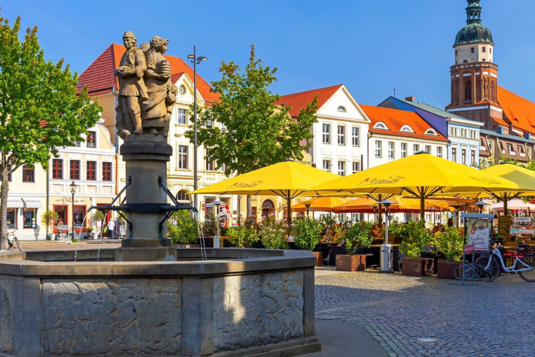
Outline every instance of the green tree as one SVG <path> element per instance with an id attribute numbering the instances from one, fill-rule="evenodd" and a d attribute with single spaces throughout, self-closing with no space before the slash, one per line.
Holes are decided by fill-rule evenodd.
<path id="1" fill-rule="evenodd" d="M 212 82 L 213 91 L 219 93 L 220 97 L 212 106 L 202 109 L 198 117 L 198 143 L 208 148 L 206 160 L 215 162 L 217 169 L 224 167 L 227 176 L 233 173 L 241 174 L 258 169 L 289 159 L 302 160 L 304 152 L 312 145 L 311 140 L 313 136 L 311 129 L 313 123 L 318 122 L 315 114 L 317 107 L 317 97 L 293 119 L 289 114 L 291 107 L 277 105 L 280 96 L 271 92 L 268 87 L 276 80 L 275 74 L 278 68 L 264 67 L 261 60 L 255 57 L 254 45 L 252 45 L 249 61 L 243 74 L 238 65 L 233 62 L 223 62 L 219 70 L 222 74 L 222 80 Z M 193 143 L 194 132 L 191 125 L 186 135 Z M 213 125 L 214 121 L 223 124 L 221 128 Z M 248 212 L 250 205 L 250 195 L 248 201 Z"/>
<path id="2" fill-rule="evenodd" d="M 73 141 L 83 141 L 81 134 L 86 133 L 88 128 L 94 126 L 99 118 L 99 112 L 103 109 L 89 99 L 86 88 L 77 93 L 77 74 L 71 72 L 68 65 L 64 68 L 62 59 L 56 64 L 45 60 L 43 51 L 39 46 L 36 27 L 27 30 L 23 41 L 19 40 L 20 18 L 11 26 L 7 20 L 0 17 L 0 176 L 1 182 L 0 197 L 0 249 L 7 249 L 6 233 L 7 233 L 6 217 L 9 186 L 8 178 L 11 173 L 26 164 L 40 164 L 46 168 L 51 155 L 57 156 L 58 148 L 74 145 Z"/>

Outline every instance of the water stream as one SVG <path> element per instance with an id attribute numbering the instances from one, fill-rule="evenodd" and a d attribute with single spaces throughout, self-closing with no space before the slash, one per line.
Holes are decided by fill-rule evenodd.
<path id="1" fill-rule="evenodd" d="M 206 260 L 206 249 L 204 236 L 201 223 L 199 217 L 198 213 L 194 213 L 198 228 L 199 244 L 200 244 L 201 254 L 202 260 Z"/>

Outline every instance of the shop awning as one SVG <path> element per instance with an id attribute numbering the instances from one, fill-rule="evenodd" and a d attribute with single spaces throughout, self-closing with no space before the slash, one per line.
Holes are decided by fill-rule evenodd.
<path id="1" fill-rule="evenodd" d="M 24 208 L 40 208 L 42 207 L 42 203 L 40 199 L 30 198 L 22 198 Z"/>

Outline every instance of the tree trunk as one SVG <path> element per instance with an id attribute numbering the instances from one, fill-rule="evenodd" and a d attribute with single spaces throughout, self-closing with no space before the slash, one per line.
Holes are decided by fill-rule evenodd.
<path id="1" fill-rule="evenodd" d="M 247 195 L 247 217 L 245 218 L 248 218 L 252 216 L 252 197 L 251 195 Z M 256 217 L 254 217 L 255 219 L 256 221 Z"/>
<path id="2" fill-rule="evenodd" d="M 8 174 L 5 168 L 1 174 L 1 180 L 2 182 L 0 192 L 0 250 L 8 250 L 7 233 L 7 209 L 8 195 L 9 187 Z"/>

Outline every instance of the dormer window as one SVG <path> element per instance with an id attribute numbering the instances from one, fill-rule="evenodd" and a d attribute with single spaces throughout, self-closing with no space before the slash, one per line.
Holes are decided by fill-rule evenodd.
<path id="1" fill-rule="evenodd" d="M 400 130 L 401 132 L 405 132 L 414 133 L 414 131 L 410 126 L 406 125 L 404 125 Z"/>
<path id="2" fill-rule="evenodd" d="M 344 113 L 346 112 L 346 108 L 343 106 L 339 106 L 338 108 L 338 112 L 342 112 Z"/>
<path id="3" fill-rule="evenodd" d="M 379 122 L 375 124 L 373 128 L 376 129 L 385 130 L 389 130 L 389 129 L 384 123 L 380 122 Z"/>
<path id="4" fill-rule="evenodd" d="M 425 135 L 432 135 L 436 136 L 438 135 L 434 129 L 428 129 L 425 133 Z"/>

